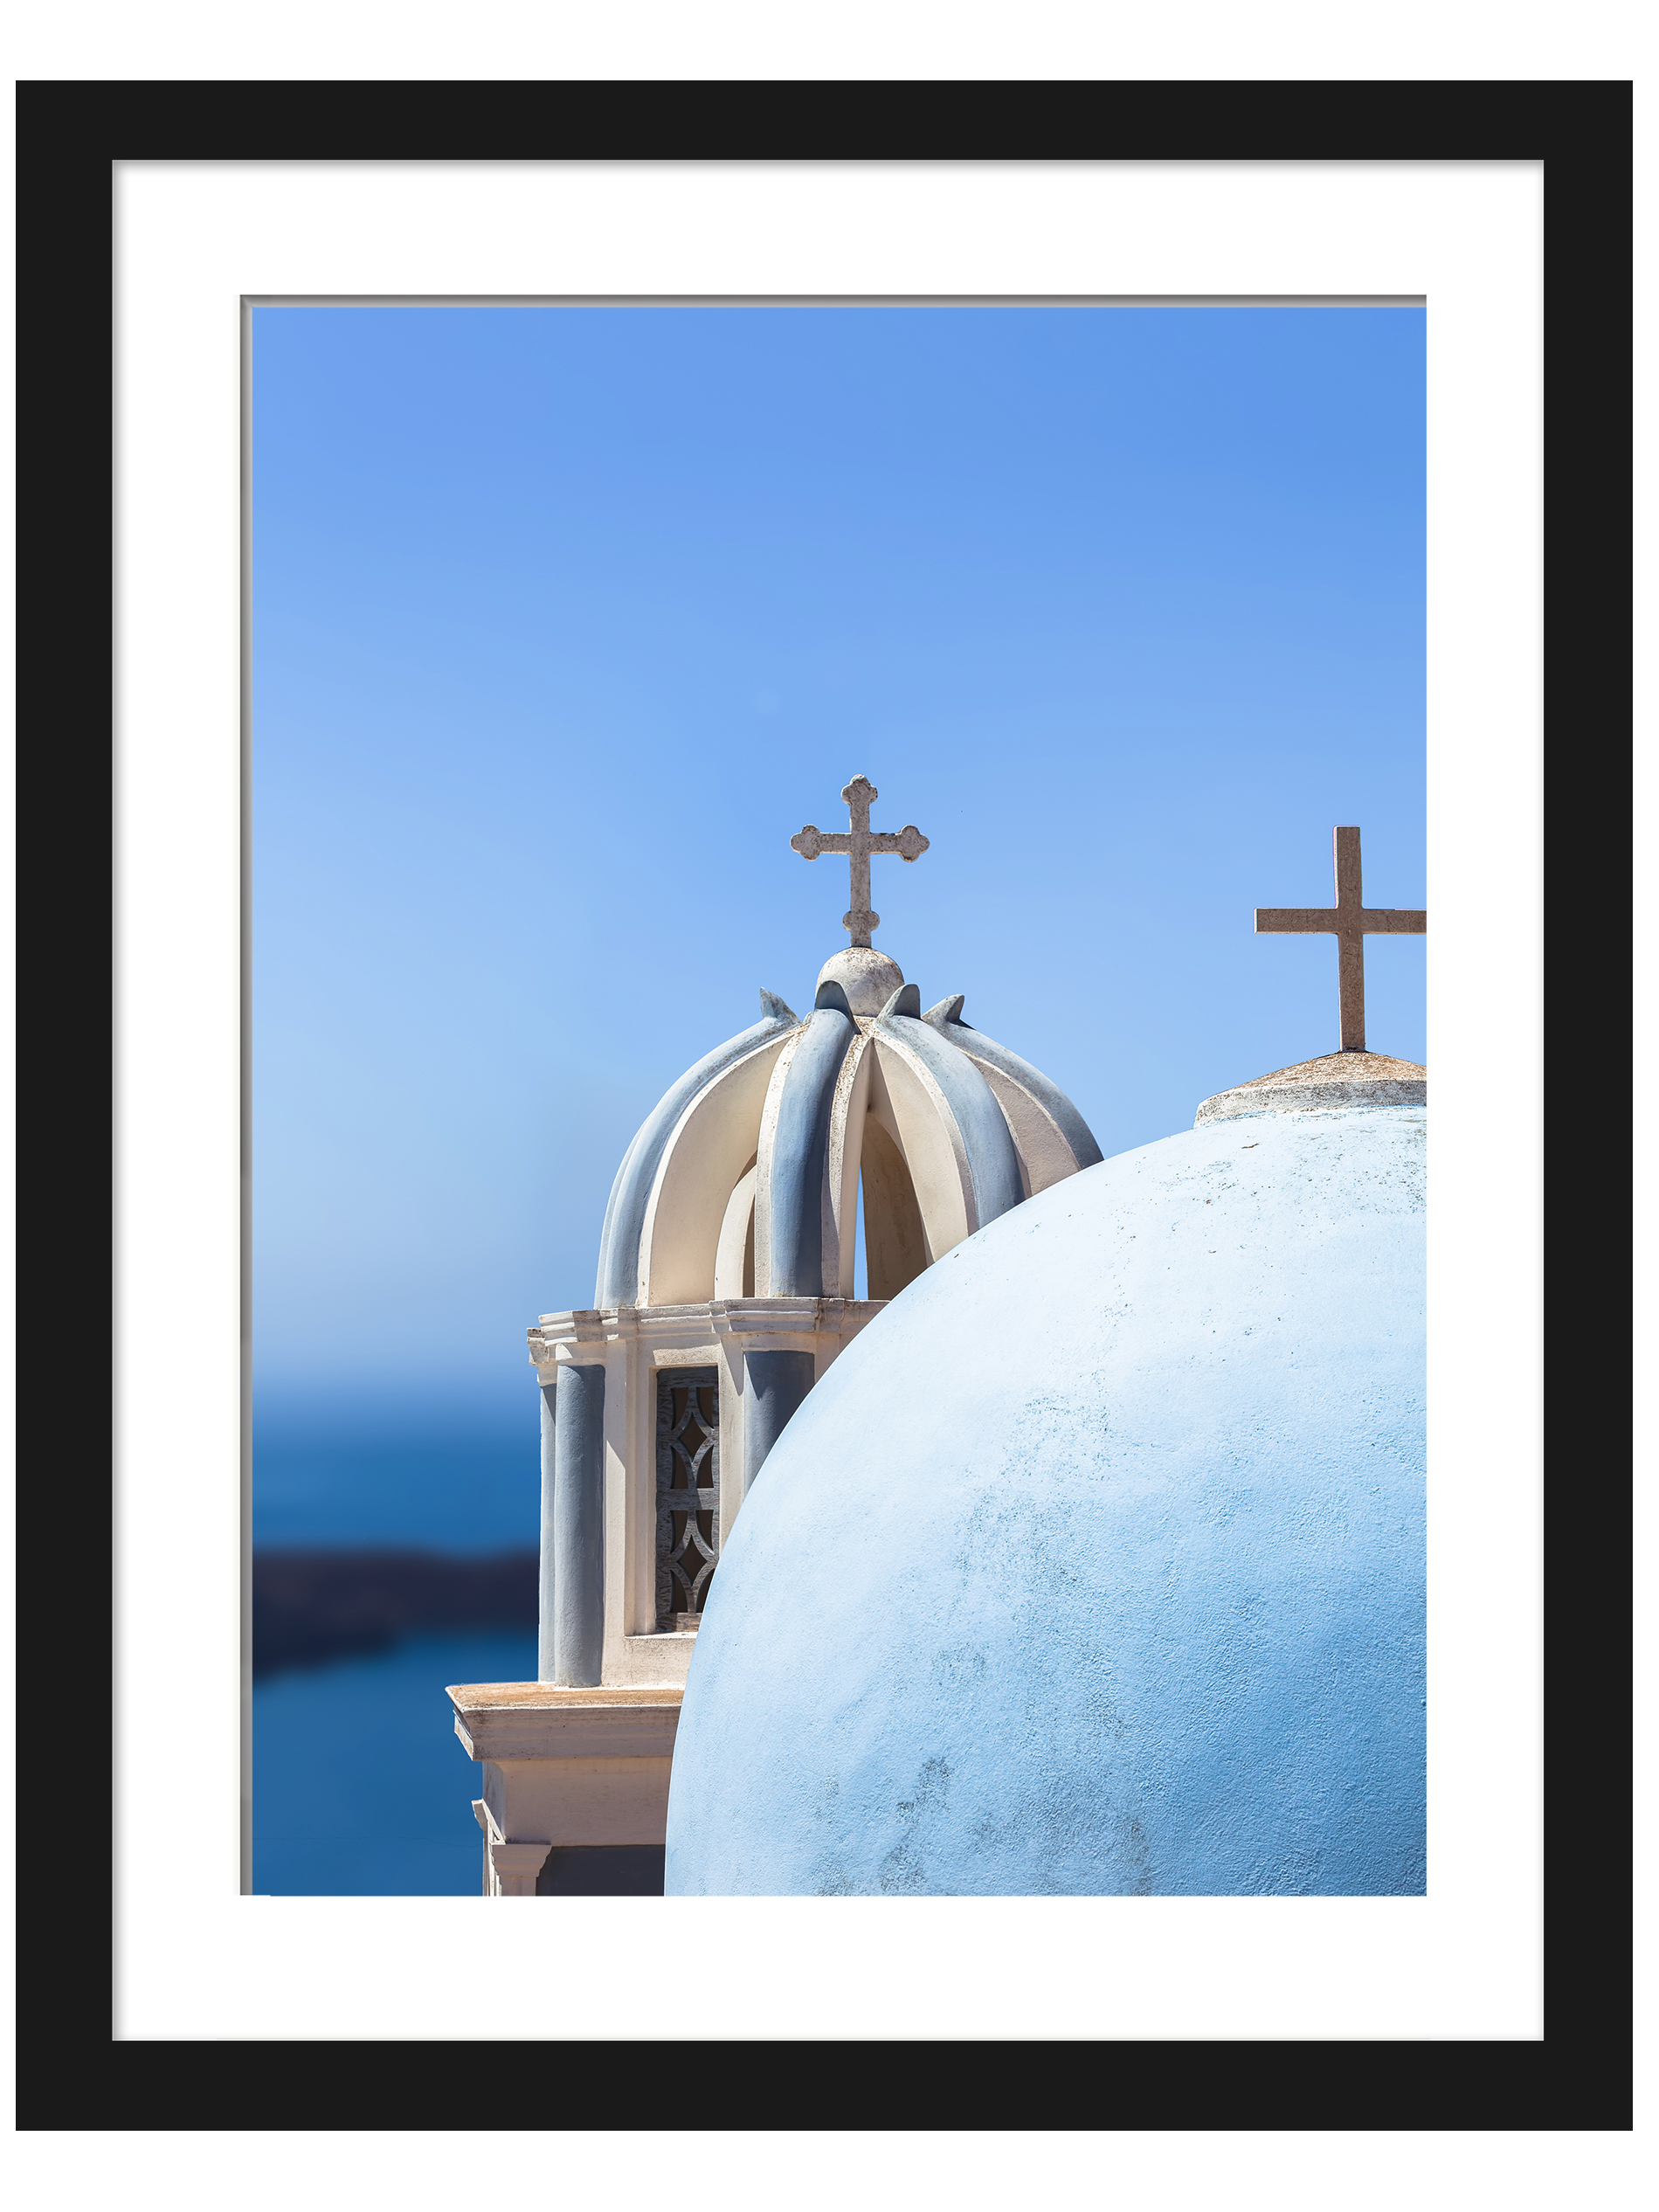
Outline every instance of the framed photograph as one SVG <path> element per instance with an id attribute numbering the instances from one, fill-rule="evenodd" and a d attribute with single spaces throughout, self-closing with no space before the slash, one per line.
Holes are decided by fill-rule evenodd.
<path id="1" fill-rule="evenodd" d="M 389 2039 L 405 2047 L 377 2126 L 420 2125 L 421 2045 L 556 2043 L 584 2080 L 615 2051 L 662 2040 L 670 1918 L 690 1902 L 568 1897 L 542 1912 L 502 1912 L 481 1897 L 258 1894 L 248 1847 L 249 397 L 263 315 L 272 355 L 333 307 L 360 332 L 425 316 L 977 315 L 975 342 L 1022 315 L 1057 322 L 1109 313 L 1316 317 L 1321 309 L 1410 318 L 1424 334 L 1427 884 L 1434 915 L 1425 1050 L 1437 1082 L 1428 1237 L 1427 1880 L 1399 1895 L 697 1896 L 697 1941 L 719 1961 L 696 1984 L 698 2042 L 874 2043 L 944 2041 L 1013 2064 L 1037 2125 L 1130 2124 L 1072 2114 L 1054 2091 L 1045 2105 L 1020 2044 L 1109 2041 L 1164 2125 L 1186 2126 L 1177 2073 L 1202 2069 L 1205 2125 L 1617 2127 L 1628 2123 L 1628 1987 L 1610 1999 L 1607 1960 L 1628 1956 L 1621 1880 L 1572 1872 L 1551 1823 L 1549 2012 L 1545 2011 L 1542 749 L 1546 696 L 1628 714 L 1623 539 L 1599 522 L 1592 560 L 1575 526 L 1624 483 L 1618 289 L 1599 287 L 1573 251 L 1628 223 L 1628 87 L 1437 86 L 860 87 L 834 132 L 796 112 L 795 88 L 22 86 L 19 93 L 24 400 L 61 408 L 39 335 L 50 316 L 83 337 L 92 359 L 101 305 L 75 297 L 63 275 L 65 225 L 98 252 L 113 233 L 116 960 L 114 2040 L 95 2056 L 110 2114 L 154 2098 L 170 2045 L 288 2045 L 315 2125 L 331 2126 L 327 2067 L 306 2069 L 306 2046 Z M 552 1000 L 719 997 L 719 904 L 688 860 L 685 943 L 611 950 L 602 918 L 548 899 L 511 990 L 528 1031 Z M 658 868 L 672 842 L 645 818 L 662 807 L 703 847 L 698 758 L 720 743 L 712 722 L 646 762 L 637 795 L 585 782 L 527 731 L 522 762 L 525 848 L 560 876 L 560 852 L 602 835 L 624 898 L 632 853 Z M 1625 1695 L 1581 1519 L 1549 1517 L 1551 1697 Z M 779 869 L 858 828 L 858 685 L 826 683 L 802 751 L 821 770 L 822 812 L 782 820 Z M 86 718 L 113 664 L 62 654 L 43 562 L 24 581 L 21 696 L 38 712 L 49 671 Z M 54 509 L 45 447 L 24 453 L 21 503 L 36 540 L 84 571 L 85 550 Z M 389 1397 L 418 1386 L 434 1317 L 389 1310 L 382 1350 Z M 730 743 L 775 758 L 762 653 Z M 897 785 L 869 819 L 876 832 L 948 842 Z M 407 930 L 430 961 L 443 919 L 378 913 L 388 972 Z M 572 404 L 628 407 L 626 358 L 598 365 Z M 1589 1750 L 1552 1738 L 1551 1800 L 1582 1787 Z M 53 1540 L 60 1494 L 24 1496 L 26 1545 Z M 393 750 L 363 775 L 382 794 L 343 808 L 402 804 Z M 24 2076 L 37 2126 L 69 2125 L 43 2072 Z M 944 392 L 995 371 L 957 351 L 930 372 Z M 338 832 L 321 819 L 289 824 L 287 858 Z M 832 953 L 839 930 L 827 891 L 812 919 Z M 1056 826 L 1075 874 L 1093 840 Z M 1544 349 L 1550 336 L 1547 569 Z M 342 699 L 368 696 L 363 672 L 338 672 Z M 703 364 L 712 385 L 735 374 L 729 354 Z"/>

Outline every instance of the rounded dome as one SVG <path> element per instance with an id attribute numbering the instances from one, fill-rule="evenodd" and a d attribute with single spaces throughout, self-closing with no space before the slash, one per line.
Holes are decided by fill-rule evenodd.
<path id="1" fill-rule="evenodd" d="M 669 1894 L 1421 1894 L 1425 1887 L 1425 1109 L 1400 1106 L 1253 1115 L 1153 1143 L 1058 1184 L 967 1240 L 917 1280 L 840 1355 L 783 1432 L 732 1531 L 691 1665 L 674 1759 L 666 1856 Z"/>
<path id="2" fill-rule="evenodd" d="M 870 1298 L 887 1299 L 958 1242 L 1037 1192 L 1100 1159 L 1100 1150 L 1074 1104 L 1035 1068 L 960 1020 L 960 995 L 922 1013 L 919 993 L 887 955 L 852 947 L 825 964 L 812 1010 L 803 1020 L 773 992 L 761 992 L 763 1020 L 704 1057 L 667 1093 L 633 1139 L 614 1180 L 601 1238 L 595 1307 L 660 1306 L 736 1297 L 852 1297 L 854 1285 L 854 1229 L 862 1191 Z"/>

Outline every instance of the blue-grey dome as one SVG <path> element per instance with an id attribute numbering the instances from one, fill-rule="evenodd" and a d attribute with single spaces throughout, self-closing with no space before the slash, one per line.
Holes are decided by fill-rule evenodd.
<path id="1" fill-rule="evenodd" d="M 1421 1894 L 1425 1887 L 1425 1107 L 1362 1106 L 1334 1110 L 1250 1111 L 1118 1157 L 1051 1186 L 964 1241 L 875 1319 L 826 1372 L 778 1441 L 730 1535 L 691 1665 L 674 1755 L 667 1828 L 668 1893 Z"/>
<path id="2" fill-rule="evenodd" d="M 717 1297 L 851 1296 L 854 1286 L 853 1232 L 861 1179 L 871 1298 L 892 1296 L 931 1262 L 1030 1195 L 1100 1159 L 1100 1150 L 1072 1102 L 1034 1068 L 960 1020 L 960 996 L 922 1013 L 918 993 L 886 955 L 854 947 L 825 964 L 812 1012 L 803 1020 L 771 992 L 762 992 L 763 1020 L 704 1057 L 667 1093 L 629 1146 L 612 1187 L 601 1239 L 595 1306 L 688 1304 Z"/>

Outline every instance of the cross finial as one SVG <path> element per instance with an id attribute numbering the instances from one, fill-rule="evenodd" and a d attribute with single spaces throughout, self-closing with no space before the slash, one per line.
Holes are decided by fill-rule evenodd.
<path id="1" fill-rule="evenodd" d="M 907 862 L 914 861 L 928 848 L 930 840 L 912 824 L 897 833 L 873 833 L 869 826 L 869 806 L 880 793 L 861 773 L 844 787 L 841 795 L 850 807 L 851 833 L 823 833 L 810 823 L 790 840 L 792 848 L 812 861 L 821 853 L 847 854 L 850 861 L 851 906 L 842 920 L 854 946 L 868 948 L 881 916 L 870 909 L 870 854 L 896 853 Z"/>
<path id="2" fill-rule="evenodd" d="M 1365 1052 L 1364 1006 L 1364 937 L 1367 934 L 1426 934 L 1426 910 L 1365 909 L 1362 895 L 1360 831 L 1358 826 L 1338 826 L 1333 833 L 1337 905 L 1331 909 L 1255 909 L 1255 933 L 1333 933 L 1338 939 L 1341 1051 Z"/>

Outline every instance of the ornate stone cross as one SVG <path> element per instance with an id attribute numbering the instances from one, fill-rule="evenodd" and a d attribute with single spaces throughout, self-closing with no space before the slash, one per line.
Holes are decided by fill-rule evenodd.
<path id="1" fill-rule="evenodd" d="M 858 774 L 840 793 L 850 808 L 851 833 L 826 834 L 810 823 L 790 840 L 792 848 L 812 861 L 821 853 L 847 854 L 850 857 L 851 907 L 842 918 L 854 946 L 868 948 L 881 916 L 871 909 L 869 863 L 872 854 L 898 854 L 906 862 L 913 862 L 928 848 L 930 840 L 912 824 L 897 833 L 873 833 L 869 826 L 870 805 L 880 794 L 864 776 Z"/>
<path id="2" fill-rule="evenodd" d="M 1333 833 L 1337 905 L 1331 909 L 1255 909 L 1255 933 L 1332 933 L 1338 938 L 1341 1051 L 1365 1052 L 1364 1006 L 1364 937 L 1367 934 L 1426 934 L 1426 909 L 1366 909 L 1362 897 L 1360 833 L 1358 826 L 1338 826 Z"/>

